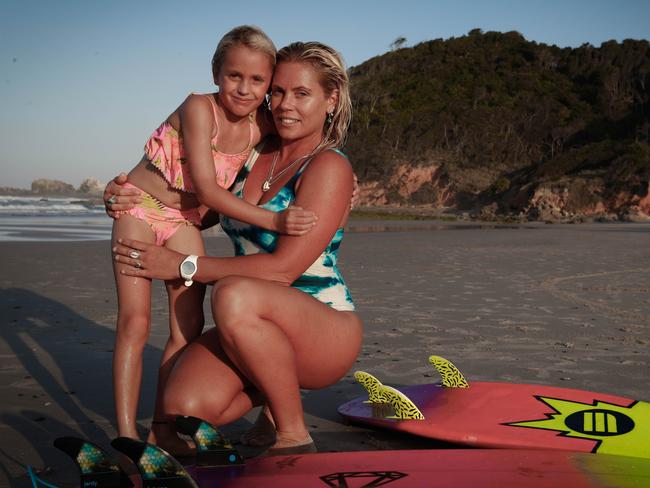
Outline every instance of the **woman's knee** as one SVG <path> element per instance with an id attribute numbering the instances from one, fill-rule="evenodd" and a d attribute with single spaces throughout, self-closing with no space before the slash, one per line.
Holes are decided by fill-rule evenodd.
<path id="1" fill-rule="evenodd" d="M 256 291 L 257 285 L 256 281 L 248 278 L 233 276 L 219 281 L 215 286 L 212 295 L 211 305 L 214 319 L 217 326 L 221 332 L 226 332 L 246 322 L 246 318 L 257 315 L 258 311 L 258 302 L 256 299 Z"/>
<path id="2" fill-rule="evenodd" d="M 194 383 L 190 380 L 178 381 L 174 381 L 173 375 L 168 382 L 163 395 L 163 411 L 168 415 L 177 415 L 192 416 L 212 421 L 219 418 L 229 405 L 226 396 L 215 392 L 206 391 L 205 387 Z"/>

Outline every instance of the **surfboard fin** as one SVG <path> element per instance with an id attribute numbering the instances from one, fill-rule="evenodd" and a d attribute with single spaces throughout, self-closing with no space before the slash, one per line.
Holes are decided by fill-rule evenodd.
<path id="1" fill-rule="evenodd" d="M 197 447 L 197 455 L 196 464 L 200 466 L 229 466 L 244 465 L 244 460 L 228 439 L 225 438 L 216 428 L 206 421 L 195 417 L 187 416 L 178 416 L 176 419 L 176 427 L 179 433 L 191 436 Z"/>
<path id="2" fill-rule="evenodd" d="M 382 392 L 383 385 L 375 376 L 363 371 L 358 371 L 354 373 L 355 378 L 364 388 L 368 393 L 369 399 L 363 403 L 389 403 L 388 399 Z"/>
<path id="3" fill-rule="evenodd" d="M 439 356 L 433 355 L 429 357 L 429 361 L 435 368 L 442 377 L 442 386 L 450 388 L 467 388 L 470 386 L 462 374 L 455 365 L 448 360 Z"/>
<path id="4" fill-rule="evenodd" d="M 165 451 L 151 444 L 141 441 L 125 437 L 119 437 L 110 442 L 113 447 L 127 456 L 134 462 L 141 476 L 143 488 L 198 488 L 198 486 L 180 463 Z"/>
<path id="5" fill-rule="evenodd" d="M 394 388 L 387 385 L 382 385 L 382 394 L 387 398 L 395 413 L 395 415 L 385 417 L 390 419 L 411 420 L 425 420 L 424 416 L 418 408 L 405 394 Z"/>
<path id="6" fill-rule="evenodd" d="M 53 443 L 54 446 L 65 453 L 72 458 L 80 472 L 80 487 L 90 487 L 92 486 L 106 488 L 133 487 L 132 483 L 116 462 L 113 462 L 102 448 L 93 443 L 77 437 L 66 436 L 55 439 Z"/>

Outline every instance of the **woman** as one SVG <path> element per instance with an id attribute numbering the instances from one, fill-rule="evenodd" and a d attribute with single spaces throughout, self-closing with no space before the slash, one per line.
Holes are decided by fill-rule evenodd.
<path id="1" fill-rule="evenodd" d="M 164 398 L 164 411 L 170 415 L 194 415 L 222 426 L 240 417 L 264 399 L 270 414 L 265 420 L 276 428 L 276 439 L 269 453 L 309 452 L 315 448 L 305 425 L 299 388 L 321 388 L 337 382 L 355 361 L 361 345 L 362 325 L 336 264 L 336 254 L 348 216 L 354 175 L 347 159 L 333 149 L 341 145 L 349 125 L 351 110 L 347 75 L 340 56 L 333 49 L 316 42 L 291 44 L 279 51 L 272 85 L 270 106 L 279 137 L 266 142 L 252 154 L 234 185 L 233 192 L 246 201 L 277 212 L 295 204 L 320 216 L 311 232 L 302 236 L 283 236 L 224 217 L 222 225 L 235 244 L 237 257 L 200 257 L 195 260 L 167 249 L 136 241 L 124 240 L 114 248 L 116 260 L 128 266 L 123 271 L 126 275 L 163 279 L 184 278 L 189 281 L 215 284 L 212 296 L 212 310 L 216 327 L 205 333 L 183 352 L 169 378 Z"/>

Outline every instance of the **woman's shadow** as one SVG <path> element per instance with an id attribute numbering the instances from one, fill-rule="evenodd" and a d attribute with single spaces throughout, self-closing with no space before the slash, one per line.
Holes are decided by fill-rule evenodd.
<path id="1" fill-rule="evenodd" d="M 56 437 L 68 435 L 86 438 L 108 449 L 109 441 L 115 436 L 112 385 L 112 356 L 114 344 L 114 328 L 101 325 L 81 315 L 65 305 L 29 290 L 18 288 L 0 289 L 3 319 L 1 331 L 0 358 L 4 380 L 0 386 L 3 398 L 0 417 L 4 425 L 0 453 L 2 472 L 0 476 L 15 481 L 25 481 L 26 465 L 30 464 L 39 469 L 45 468 L 64 477 L 54 476 L 59 482 L 68 477 L 67 472 L 76 475 L 76 469 L 68 457 L 53 447 L 52 442 Z M 157 368 L 161 352 L 158 348 L 147 345 L 144 352 L 143 379 L 138 418 L 149 416 L 153 410 Z M 19 484 L 11 481 L 11 487 Z"/>

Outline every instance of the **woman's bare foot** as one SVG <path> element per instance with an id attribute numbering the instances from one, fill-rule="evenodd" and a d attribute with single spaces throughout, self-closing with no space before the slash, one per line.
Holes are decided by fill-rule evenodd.
<path id="1" fill-rule="evenodd" d="M 261 447 L 273 445 L 276 441 L 276 428 L 272 418 L 272 416 L 267 406 L 264 406 L 260 412 L 253 426 L 239 438 L 242 445 L 256 447 Z"/>
<path id="2" fill-rule="evenodd" d="M 196 455 L 196 449 L 192 442 L 179 437 L 173 425 L 172 421 L 153 421 L 147 442 L 154 444 L 176 457 L 190 457 Z"/>
<path id="3" fill-rule="evenodd" d="M 284 455 L 313 453 L 318 451 L 312 438 L 309 434 L 299 433 L 285 433 L 277 432 L 277 438 L 273 446 L 266 450 L 261 456 Z"/>

